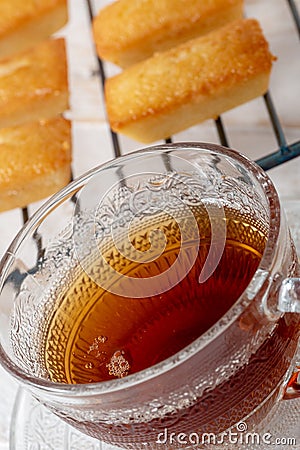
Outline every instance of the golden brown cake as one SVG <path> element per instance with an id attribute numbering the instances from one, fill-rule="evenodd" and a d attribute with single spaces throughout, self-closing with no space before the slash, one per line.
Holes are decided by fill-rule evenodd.
<path id="1" fill-rule="evenodd" d="M 41 119 L 46 118 L 54 117 L 68 108 L 68 88 L 67 65 L 64 39 L 49 39 L 41 43 L 29 51 L 25 52 L 14 57 L 1 61 L 0 66 L 0 127 L 7 127 Z"/>
<path id="2" fill-rule="evenodd" d="M 119 0 L 107 6 L 101 10 L 94 20 L 93 31 L 98 55 L 105 60 L 110 61 L 124 68 L 150 57 L 154 52 L 167 50 L 188 40 L 205 34 L 216 28 L 220 27 L 231 21 L 242 18 L 243 12 L 243 0 Z"/>
<path id="3" fill-rule="evenodd" d="M 106 81 L 105 91 L 108 117 L 113 130 L 145 143 L 165 138 L 207 119 L 214 118 L 224 112 L 267 92 L 272 62 L 274 58 L 270 52 L 268 44 L 257 21 L 253 19 L 241 19 L 199 38 L 190 41 L 166 52 L 158 53 L 152 57 L 127 69 Z"/>
<path id="4" fill-rule="evenodd" d="M 56 192 L 68 183 L 70 179 L 71 145 L 71 127 L 70 122 L 60 117 L 54 119 L 30 123 L 16 127 L 0 129 L 0 211 L 21 207 L 46 197 Z"/>
<path id="5" fill-rule="evenodd" d="M 64 25 L 66 24 L 68 17 L 66 0 L 0 0 L 0 59 L 10 56 L 18 52 L 24 51 L 32 46 L 45 39 L 55 32 Z"/>

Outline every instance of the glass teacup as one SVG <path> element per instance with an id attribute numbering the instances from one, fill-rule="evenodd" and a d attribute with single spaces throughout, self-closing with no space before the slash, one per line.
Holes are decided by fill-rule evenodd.
<path id="1" fill-rule="evenodd" d="M 298 259 L 275 188 L 269 178 L 257 165 L 233 150 L 210 144 L 181 143 L 151 147 L 117 159 L 93 170 L 72 183 L 48 201 L 27 223 L 12 243 L 1 263 L 0 362 L 36 398 L 60 417 L 86 434 L 124 448 L 177 448 L 199 446 L 202 436 L 208 433 L 223 439 L 227 432 L 246 422 L 248 430 L 259 431 L 262 421 L 283 399 L 299 397 L 297 352 L 300 332 L 300 272 Z"/>

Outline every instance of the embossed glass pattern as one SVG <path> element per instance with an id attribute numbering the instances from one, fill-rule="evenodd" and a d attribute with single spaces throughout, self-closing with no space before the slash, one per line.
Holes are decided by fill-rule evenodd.
<path id="1" fill-rule="evenodd" d="M 118 159 L 88 173 L 56 195 L 33 216 L 13 242 L 1 264 L 0 359 L 3 366 L 32 392 L 35 397 L 65 421 L 87 434 L 124 448 L 161 448 L 157 441 L 158 433 L 167 428 L 170 433 L 212 432 L 218 434 L 246 418 L 249 428 L 255 428 L 277 404 L 282 397 L 289 377 L 296 365 L 295 357 L 299 335 L 300 314 L 278 310 L 280 287 L 285 279 L 299 280 L 299 267 L 295 251 L 276 192 L 269 178 L 259 167 L 235 151 L 212 145 L 190 143 L 153 147 Z M 210 229 L 211 241 L 207 246 L 206 261 L 211 249 L 223 232 L 225 222 L 227 239 L 249 245 L 262 256 L 249 285 L 239 294 L 236 302 L 228 307 L 201 335 L 166 359 L 162 358 L 157 364 L 118 379 L 82 384 L 69 384 L 71 375 L 63 371 L 64 362 L 71 357 L 67 349 L 79 308 L 89 307 L 91 282 L 99 284 L 103 291 L 121 289 L 123 293 L 134 292 L 137 299 L 146 295 L 159 296 L 173 289 L 172 278 L 153 284 L 147 284 L 147 277 L 142 276 L 142 285 L 133 277 L 123 277 L 126 260 L 148 262 L 159 261 L 162 243 L 182 246 L 184 253 L 196 241 L 195 232 L 199 233 L 199 243 Z M 184 254 L 177 272 L 185 279 L 194 263 L 193 252 Z M 236 262 L 231 256 L 222 255 L 229 269 Z M 75 285 L 80 295 L 61 295 Z M 210 277 L 207 270 L 198 277 Z M 127 234 L 134 236 L 134 246 Z M 220 220 L 220 212 L 226 215 Z"/>

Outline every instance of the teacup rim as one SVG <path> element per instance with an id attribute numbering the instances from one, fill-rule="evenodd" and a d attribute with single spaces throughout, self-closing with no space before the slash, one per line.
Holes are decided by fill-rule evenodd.
<path id="1" fill-rule="evenodd" d="M 47 200 L 29 219 L 21 228 L 11 243 L 0 262 L 0 293 L 8 269 L 13 260 L 18 249 L 22 242 L 30 232 L 36 228 L 37 224 L 59 204 L 77 191 L 92 177 L 96 174 L 119 163 L 151 153 L 166 153 L 176 150 L 186 149 L 195 150 L 206 150 L 219 153 L 235 160 L 249 170 L 259 183 L 268 201 L 270 215 L 269 222 L 269 229 L 273 232 L 269 233 L 263 256 L 257 269 L 256 273 L 264 267 L 269 266 L 276 253 L 276 247 L 281 225 L 281 208 L 278 194 L 272 181 L 265 171 L 249 158 L 238 151 L 218 144 L 203 142 L 177 142 L 148 146 L 131 152 L 106 162 L 93 168 L 81 175 Z M 211 342 L 207 337 L 210 333 L 215 338 L 234 322 L 241 313 L 239 306 L 245 290 L 223 317 L 231 316 L 230 320 L 224 322 L 223 326 L 218 326 L 218 332 L 214 332 L 218 322 L 193 342 L 175 354 L 157 364 L 138 372 L 119 379 L 87 384 L 65 384 L 53 382 L 42 378 L 32 376 L 16 365 L 6 354 L 0 341 L 0 364 L 15 378 L 24 385 L 30 386 L 34 389 L 46 391 L 60 395 L 70 397 L 81 395 L 89 396 L 108 394 L 134 386 L 149 380 L 168 371 L 187 360 Z M 244 308 L 249 306 L 243 303 Z M 253 300 L 249 300 L 248 305 Z"/>

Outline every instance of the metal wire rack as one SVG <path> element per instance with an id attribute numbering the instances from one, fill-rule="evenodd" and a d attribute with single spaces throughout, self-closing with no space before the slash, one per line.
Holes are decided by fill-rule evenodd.
<path id="1" fill-rule="evenodd" d="M 278 149 L 267 155 L 256 160 L 256 161 L 264 170 L 268 170 L 284 163 L 296 157 L 300 156 L 300 139 L 292 144 L 288 144 L 280 119 L 273 101 L 271 93 L 267 92 L 263 97 L 264 102 L 269 118 L 272 129 L 278 145 Z M 228 132 L 225 127 L 221 116 L 215 120 L 215 126 L 220 144 L 224 146 L 229 146 Z M 293 20 L 300 39 L 300 15 L 295 0 L 286 0 L 291 13 L 291 19 Z M 111 140 L 112 148 L 113 146 L 114 157 L 119 157 L 123 154 L 119 137 L 115 132 L 110 129 Z M 103 91 L 107 74 L 106 74 L 103 61 L 96 56 L 97 60 L 98 66 L 99 82 Z M 92 0 L 86 0 L 90 22 L 92 23 L 94 17 L 97 11 L 94 10 Z M 28 209 L 26 206 L 22 211 L 23 222 L 25 223 L 29 217 Z M 166 143 L 173 142 L 173 138 L 169 137 L 166 141 Z M 96 50 L 94 47 L 95 55 L 96 55 Z"/>
<path id="2" fill-rule="evenodd" d="M 267 92 L 264 96 L 264 100 L 278 145 L 279 149 L 268 155 L 256 161 L 265 171 L 286 162 L 300 155 L 300 140 L 292 144 L 288 145 L 284 132 L 281 125 L 280 120 L 273 102 L 270 92 Z M 218 117 L 215 121 L 216 128 L 218 133 L 220 144 L 224 146 L 229 146 L 228 144 L 227 133 L 223 124 L 222 118 Z M 294 0 L 286 0 L 289 6 L 300 37 L 300 16 Z M 111 130 L 111 134 L 115 157 L 119 157 L 122 153 L 119 142 L 118 135 Z M 101 59 L 98 58 L 99 71 L 102 87 L 104 87 L 106 76 L 103 63 Z M 91 22 L 93 21 L 94 13 L 91 0 L 87 0 L 88 9 Z M 166 142 L 172 142 L 171 136 Z"/>

